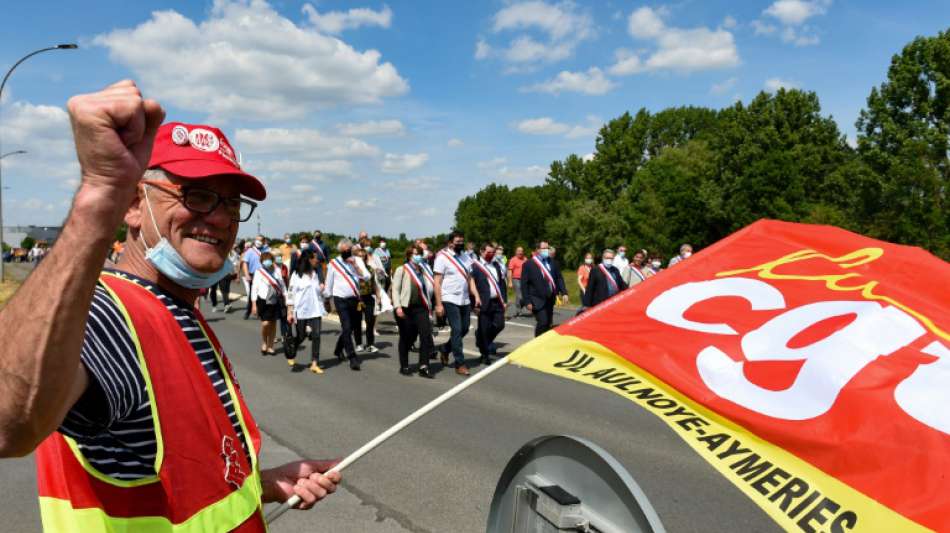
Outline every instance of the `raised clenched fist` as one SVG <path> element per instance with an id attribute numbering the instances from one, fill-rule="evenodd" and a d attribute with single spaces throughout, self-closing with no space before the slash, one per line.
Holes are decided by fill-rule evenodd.
<path id="1" fill-rule="evenodd" d="M 164 111 L 156 101 L 143 99 L 140 91 L 133 81 L 125 80 L 114 84 L 97 93 L 74 96 L 68 102 L 67 107 L 69 112 L 82 175 L 83 186 L 91 186 L 131 195 L 147 167 L 155 135 L 164 118 Z"/>

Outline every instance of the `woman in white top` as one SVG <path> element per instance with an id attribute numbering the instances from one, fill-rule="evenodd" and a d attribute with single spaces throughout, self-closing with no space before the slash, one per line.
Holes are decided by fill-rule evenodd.
<path id="1" fill-rule="evenodd" d="M 287 302 L 287 313 L 288 321 L 292 324 L 296 324 L 296 342 L 298 346 L 309 333 L 309 339 L 311 343 L 311 358 L 310 371 L 321 375 L 323 371 L 319 364 L 320 341 L 322 317 L 328 314 L 324 305 L 322 293 L 324 285 L 318 259 L 312 250 L 307 249 L 302 252 L 296 263 L 297 270 L 291 275 L 289 289 L 289 298 Z M 296 367 L 294 359 L 287 359 L 293 371 Z"/>
<path id="2" fill-rule="evenodd" d="M 261 332 L 262 340 L 261 355 L 277 355 L 273 348 L 276 335 L 276 324 L 279 319 L 284 305 L 286 290 L 282 277 L 274 268 L 273 254 L 264 251 L 261 255 L 261 268 L 256 270 L 251 285 L 252 307 L 251 312 L 258 315 L 262 322 Z"/>

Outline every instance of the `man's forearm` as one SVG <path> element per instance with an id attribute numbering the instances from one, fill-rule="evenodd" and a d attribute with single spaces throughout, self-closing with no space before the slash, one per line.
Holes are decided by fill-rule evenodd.
<path id="1" fill-rule="evenodd" d="M 95 285 L 124 209 L 117 213 L 116 206 L 129 192 L 107 194 L 80 188 L 56 245 L 24 283 L 0 313 L 0 414 L 0 456 L 18 456 L 28 453 L 60 424 L 66 413 L 85 387 L 85 377 L 79 370 L 81 346 Z"/>

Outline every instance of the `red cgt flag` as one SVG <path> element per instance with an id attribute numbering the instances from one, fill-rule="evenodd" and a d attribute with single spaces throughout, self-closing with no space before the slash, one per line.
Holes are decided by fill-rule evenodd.
<path id="1" fill-rule="evenodd" d="M 885 531 L 950 530 L 950 395 L 950 265 L 920 249 L 882 242 L 832 227 L 761 220 L 520 348 L 510 356 L 514 363 L 611 390 L 653 412 L 784 528 L 791 531 Z"/>

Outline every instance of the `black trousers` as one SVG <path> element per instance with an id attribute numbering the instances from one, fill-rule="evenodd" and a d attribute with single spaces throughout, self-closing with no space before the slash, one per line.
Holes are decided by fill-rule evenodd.
<path id="1" fill-rule="evenodd" d="M 360 298 L 363 304 L 363 309 L 359 313 L 362 319 L 358 318 L 354 326 L 354 332 L 357 345 L 362 345 L 363 335 L 363 322 L 365 322 L 366 330 L 366 336 L 368 344 L 374 344 L 374 329 L 376 318 L 374 313 L 375 309 L 375 297 L 372 295 L 362 295 Z"/>
<path id="2" fill-rule="evenodd" d="M 353 339 L 354 327 L 358 326 L 360 315 L 357 306 L 359 300 L 355 297 L 345 298 L 333 297 L 334 305 L 339 317 L 341 326 L 341 331 L 334 350 L 334 355 L 339 355 L 345 352 L 346 356 L 351 359 L 356 357 Z"/>
<path id="3" fill-rule="evenodd" d="M 419 366 L 426 366 L 434 348 L 432 332 L 432 323 L 425 307 L 421 305 L 404 308 L 405 318 L 400 318 L 396 314 L 396 321 L 399 334 L 399 344 L 398 349 L 400 368 L 407 368 L 409 363 L 409 354 L 410 348 L 415 342 L 418 337 L 420 341 L 419 354 Z"/>
<path id="4" fill-rule="evenodd" d="M 555 301 L 555 297 L 552 297 L 547 300 L 543 306 L 539 308 L 535 307 L 532 311 L 536 321 L 535 336 L 537 337 L 551 329 L 553 321 L 553 313 Z"/>
<path id="5" fill-rule="evenodd" d="M 221 289 L 223 304 L 226 306 L 230 304 L 230 288 L 232 280 L 229 275 L 227 276 L 209 289 L 211 302 L 213 307 L 217 307 L 217 289 Z"/>
<path id="6" fill-rule="evenodd" d="M 320 317 L 306 319 L 298 319 L 296 322 L 296 343 L 299 345 L 305 338 L 309 338 L 311 345 L 311 363 L 319 363 L 320 340 L 322 321 Z M 311 329 L 309 336 L 306 331 L 308 325 Z"/>
<path id="7" fill-rule="evenodd" d="M 481 355 L 484 357 L 490 354 L 492 344 L 497 336 L 505 328 L 505 313 L 502 304 L 496 299 L 492 299 L 487 302 L 483 302 L 478 314 L 478 322 L 476 332 L 476 344 L 479 349 Z"/>

